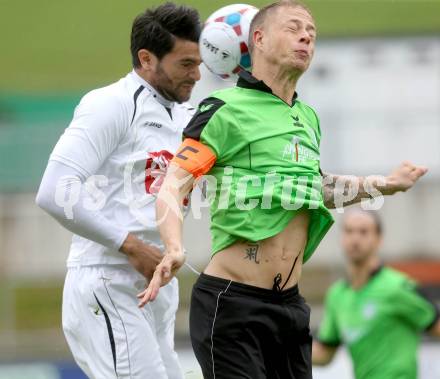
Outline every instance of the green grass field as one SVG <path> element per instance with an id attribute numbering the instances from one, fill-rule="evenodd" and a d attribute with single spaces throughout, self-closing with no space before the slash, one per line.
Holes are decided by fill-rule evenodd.
<path id="1" fill-rule="evenodd" d="M 84 0 L 69 1 L 65 0 L 44 0 L 19 2 L 11 0 L 0 0 L 0 30 L 2 50 L 0 78 L 0 87 L 3 92 L 39 93 L 44 92 L 69 92 L 83 90 L 107 83 L 119 77 L 130 68 L 129 41 L 131 22 L 135 15 L 150 5 L 162 3 L 160 1 Z M 347 37 L 370 35 L 385 35 L 435 33 L 440 33 L 440 0 L 344 0 L 305 0 L 314 13 L 321 37 L 340 36 Z M 220 6 L 232 3 L 224 0 L 212 2 L 197 0 L 187 0 L 186 4 L 197 7 L 204 18 Z M 261 6 L 269 1 L 256 0 L 249 3 Z"/>

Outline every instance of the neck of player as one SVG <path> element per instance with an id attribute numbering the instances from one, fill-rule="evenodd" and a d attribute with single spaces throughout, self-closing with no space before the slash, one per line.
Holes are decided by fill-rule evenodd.
<path id="1" fill-rule="evenodd" d="M 279 65 L 274 65 L 263 60 L 259 60 L 254 63 L 252 71 L 253 76 L 257 79 L 263 81 L 266 85 L 270 87 L 274 95 L 275 95 L 291 106 L 293 105 L 293 98 L 298 80 L 301 75 L 301 73 L 297 71 L 293 71 L 291 67 L 286 68 Z"/>
<path id="2" fill-rule="evenodd" d="M 364 261 L 360 262 L 349 262 L 348 267 L 348 274 L 351 286 L 355 289 L 359 289 L 366 285 L 370 279 L 373 272 L 380 268 L 381 263 L 379 258 L 377 255 L 373 255 Z"/>

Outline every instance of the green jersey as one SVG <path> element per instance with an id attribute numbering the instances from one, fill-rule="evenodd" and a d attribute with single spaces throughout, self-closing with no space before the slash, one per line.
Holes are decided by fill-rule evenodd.
<path id="1" fill-rule="evenodd" d="M 246 72 L 241 75 L 236 87 L 215 92 L 201 103 L 197 112 L 184 131 L 184 137 L 195 139 L 210 148 L 216 157 L 215 164 L 207 175 L 211 201 L 211 229 L 213 254 L 238 241 L 246 241 L 257 242 L 280 233 L 298 213 L 300 209 L 310 209 L 310 221 L 307 246 L 304 255 L 304 261 L 309 259 L 332 224 L 334 219 L 323 204 L 320 168 L 320 148 L 321 133 L 318 119 L 313 109 L 294 98 L 292 106 L 275 96 L 267 85 Z"/>
<path id="2" fill-rule="evenodd" d="M 417 351 L 421 332 L 433 325 L 437 318 L 436 307 L 417 292 L 415 283 L 409 279 L 403 274 L 389 268 L 381 268 L 373 274 L 368 283 L 362 288 L 355 290 L 345 281 L 338 282 L 332 286 L 326 297 L 324 317 L 318 335 L 318 340 L 325 345 L 336 346 L 342 343 L 346 345 L 353 361 L 356 379 L 417 379 Z"/>

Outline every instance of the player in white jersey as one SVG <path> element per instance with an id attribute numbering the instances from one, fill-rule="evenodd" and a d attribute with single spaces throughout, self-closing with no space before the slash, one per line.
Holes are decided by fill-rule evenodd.
<path id="1" fill-rule="evenodd" d="M 178 284 L 174 279 L 161 294 L 160 299 L 140 309 L 136 295 L 144 288 L 162 257 L 163 247 L 156 225 L 155 199 L 168 164 L 181 142 L 181 133 L 194 111 L 187 103 L 196 81 L 200 80 L 198 42 L 200 31 L 200 23 L 197 11 L 187 7 L 167 3 L 154 9 L 149 9 L 137 17 L 132 25 L 131 48 L 134 69 L 124 78 L 106 87 L 92 91 L 83 97 L 75 111 L 73 119 L 51 154 L 37 197 L 37 204 L 74 234 L 69 257 L 63 297 L 63 328 L 67 341 L 76 361 L 88 376 L 93 379 L 130 378 L 179 379 L 183 377 L 174 348 L 174 328 L 175 314 L 178 304 Z"/>

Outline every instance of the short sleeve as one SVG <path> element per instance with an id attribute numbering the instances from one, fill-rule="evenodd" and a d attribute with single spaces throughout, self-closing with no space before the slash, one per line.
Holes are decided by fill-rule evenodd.
<path id="1" fill-rule="evenodd" d="M 124 112 L 122 103 L 116 95 L 102 93 L 102 90 L 95 90 L 85 96 L 75 110 L 73 118 L 69 126 L 59 140 L 52 153 L 50 159 L 56 161 L 60 162 L 79 171 L 87 177 L 96 173 L 96 172 L 105 160 L 119 144 L 128 127 L 128 113 Z"/>
<path id="2" fill-rule="evenodd" d="M 230 149 L 228 141 L 230 141 L 233 131 L 237 126 L 233 117 L 228 110 L 226 103 L 219 99 L 214 97 L 210 97 L 201 102 L 195 114 L 183 132 L 184 137 L 196 140 L 209 147 L 217 157 L 217 161 L 220 161 L 227 156 Z"/>
<path id="3" fill-rule="evenodd" d="M 415 283 L 408 280 L 401 284 L 394 295 L 393 302 L 395 305 L 396 316 L 405 321 L 418 331 L 423 331 L 428 329 L 434 325 L 438 318 L 438 311 L 433 303 L 420 293 Z"/>
<path id="4" fill-rule="evenodd" d="M 318 341 L 325 345 L 335 347 L 339 346 L 341 343 L 341 339 L 339 329 L 337 324 L 336 315 L 336 310 L 335 305 L 332 300 L 335 296 L 332 296 L 332 292 L 330 292 L 326 297 L 324 309 L 323 319 L 320 326 L 318 333 Z"/>

